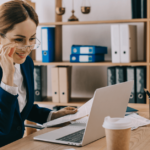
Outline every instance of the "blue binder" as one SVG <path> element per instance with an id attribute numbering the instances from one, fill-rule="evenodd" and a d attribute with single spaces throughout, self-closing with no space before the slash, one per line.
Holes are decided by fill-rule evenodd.
<path id="1" fill-rule="evenodd" d="M 98 46 L 90 45 L 72 45 L 71 50 L 71 54 L 107 54 L 107 47 Z"/>
<path id="2" fill-rule="evenodd" d="M 54 62 L 55 60 L 55 28 L 53 27 L 42 27 L 41 30 L 41 39 L 42 43 L 41 41 L 42 51 L 42 62 Z"/>
<path id="3" fill-rule="evenodd" d="M 70 62 L 81 62 L 85 63 L 88 62 L 86 63 L 91 62 L 95 62 L 104 61 L 104 55 L 85 55 L 87 54 L 83 55 L 71 54 L 70 57 Z"/>

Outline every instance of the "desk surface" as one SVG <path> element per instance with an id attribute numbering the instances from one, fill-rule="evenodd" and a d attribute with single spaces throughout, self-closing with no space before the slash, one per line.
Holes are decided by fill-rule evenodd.
<path id="1" fill-rule="evenodd" d="M 0 149 L 3 150 L 10 150 L 8 149 L 15 150 L 63 150 L 71 148 L 73 148 L 76 150 L 107 150 L 106 147 L 106 139 L 104 138 L 98 140 L 94 142 L 83 147 L 78 147 L 63 145 L 59 144 L 55 144 L 46 142 L 38 141 L 33 140 L 33 137 L 39 135 L 53 130 L 58 129 L 58 127 L 55 127 L 51 128 L 46 128 L 30 135 L 17 141 L 7 145 Z M 130 150 L 150 150 L 150 125 L 146 125 L 148 126 L 141 127 L 133 131 L 131 131 L 130 148 Z M 129 104 L 129 106 L 139 110 L 139 115 L 140 115 L 147 118 L 149 117 L 148 106 L 149 105 L 135 104 Z"/>

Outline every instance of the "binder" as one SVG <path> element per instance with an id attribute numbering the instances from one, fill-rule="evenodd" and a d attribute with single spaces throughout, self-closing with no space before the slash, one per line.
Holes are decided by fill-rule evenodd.
<path id="1" fill-rule="evenodd" d="M 84 55 L 72 54 L 70 56 L 70 62 L 82 62 L 80 63 L 84 62 L 83 63 L 93 62 L 97 62 L 104 61 L 104 55 L 103 54 L 101 55 L 94 55 L 90 54 L 92 55 L 84 54 L 86 55 L 82 54 Z"/>
<path id="2" fill-rule="evenodd" d="M 139 0 L 131 0 L 132 13 L 132 17 L 133 19 L 140 18 L 140 9 L 139 11 L 140 5 Z"/>
<path id="3" fill-rule="evenodd" d="M 126 68 L 124 67 L 117 67 L 119 66 L 115 67 L 115 70 L 116 74 L 115 72 L 116 76 L 116 84 L 118 84 L 126 81 Z"/>
<path id="4" fill-rule="evenodd" d="M 137 30 L 136 26 L 125 24 L 120 24 L 120 41 L 121 57 L 121 63 L 128 63 L 132 62 L 137 61 Z"/>
<path id="5" fill-rule="evenodd" d="M 137 89 L 136 87 L 136 93 L 137 103 L 146 103 L 146 93 L 144 92 L 144 88 L 146 88 L 146 67 L 144 66 L 140 66 L 142 67 L 136 67 L 136 85 Z"/>
<path id="6" fill-rule="evenodd" d="M 34 95 L 35 101 L 41 101 L 41 66 L 34 66 Z"/>
<path id="7" fill-rule="evenodd" d="M 71 54 L 107 54 L 107 47 L 100 46 L 88 45 L 72 45 L 71 50 Z"/>
<path id="8" fill-rule="evenodd" d="M 70 98 L 71 90 L 71 67 L 59 67 L 59 81 L 60 95 L 59 93 L 60 97 L 60 102 L 63 103 L 68 103 Z"/>
<path id="9" fill-rule="evenodd" d="M 41 86 L 42 98 L 43 101 L 47 96 L 47 66 L 41 66 L 41 84 L 42 82 Z"/>
<path id="10" fill-rule="evenodd" d="M 147 0 L 139 0 L 140 4 L 140 18 L 147 18 Z"/>
<path id="11" fill-rule="evenodd" d="M 53 27 L 42 27 L 41 30 L 41 34 L 42 38 L 41 40 L 42 42 L 41 41 L 42 51 L 42 62 L 54 62 L 55 60 L 55 28 Z"/>
<path id="12" fill-rule="evenodd" d="M 121 55 L 120 57 L 120 29 L 119 24 L 114 24 L 116 25 L 111 25 L 111 45 L 112 59 L 112 63 L 120 63 L 121 62 L 120 59 Z"/>
<path id="13" fill-rule="evenodd" d="M 52 87 L 52 101 L 54 102 L 58 102 L 59 104 L 60 100 L 60 97 L 59 93 L 60 95 L 59 90 L 59 68 L 57 67 L 53 67 L 55 68 L 51 68 L 51 81 L 52 85 L 51 83 Z"/>
<path id="14" fill-rule="evenodd" d="M 47 66 L 34 66 L 34 97 L 35 101 L 41 101 L 45 98 L 47 97 Z"/>
<path id="15" fill-rule="evenodd" d="M 108 67 L 107 70 L 107 83 L 108 87 L 109 85 L 113 85 L 116 84 L 116 74 L 115 67 Z"/>
<path id="16" fill-rule="evenodd" d="M 130 98 L 129 99 L 129 103 L 136 103 L 136 72 L 135 67 L 127 67 L 126 70 L 127 81 L 134 80 L 134 86 L 131 92 Z"/>

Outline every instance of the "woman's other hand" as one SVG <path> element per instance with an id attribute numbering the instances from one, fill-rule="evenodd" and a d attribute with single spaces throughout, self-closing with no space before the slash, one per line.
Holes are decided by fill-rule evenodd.
<path id="1" fill-rule="evenodd" d="M 11 43 L 3 45 L 0 51 L 0 64 L 3 71 L 3 74 L 2 81 L 6 84 L 10 86 L 13 86 L 13 78 L 15 70 L 13 63 L 13 55 L 15 51 L 15 47 L 17 46 L 16 43 Z"/>
<path id="2" fill-rule="evenodd" d="M 66 115 L 71 114 L 75 114 L 77 111 L 77 109 L 73 107 L 66 107 L 62 109 L 61 109 L 58 111 L 52 113 L 51 121 L 52 120 L 53 120 Z"/>

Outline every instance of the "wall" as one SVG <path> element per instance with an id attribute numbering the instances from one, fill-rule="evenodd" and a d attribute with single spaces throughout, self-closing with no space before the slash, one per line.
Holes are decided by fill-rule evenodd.
<path id="1" fill-rule="evenodd" d="M 110 28 L 110 24 L 100 24 L 96 25 L 81 25 L 63 26 L 63 61 L 69 61 L 70 52 L 70 48 L 72 44 L 86 44 L 106 46 L 108 47 L 108 53 L 105 57 L 106 60 L 111 60 L 111 49 Z M 82 14 L 80 10 L 81 5 L 84 0 L 75 0 L 75 14 L 79 19 L 80 21 L 99 20 L 114 20 L 131 19 L 131 0 L 90 0 L 91 6 L 91 13 L 87 15 Z M 107 85 L 107 67 L 93 67 L 83 66 L 79 67 L 75 66 L 72 72 L 72 97 L 92 97 L 94 92 L 96 88 L 102 87 Z M 54 22 L 55 18 L 55 0 L 31 0 L 36 2 L 36 10 L 38 14 L 40 22 Z M 138 60 L 143 60 L 143 23 L 139 23 L 135 25 L 139 26 L 138 27 Z M 66 8 L 66 12 L 63 16 L 63 21 L 67 21 L 67 19 L 71 16 L 72 4 L 72 0 L 63 0 L 63 4 Z M 51 96 L 51 76 L 50 74 L 52 66 L 48 66 L 48 96 Z M 37 51 L 37 60 L 41 60 L 41 50 L 40 47 Z M 40 27 L 38 27 L 37 32 L 37 36 L 40 40 Z M 5 2 L 9 0 L 0 0 L 0 4 Z M 136 23 L 131 23 L 134 24 Z"/>

